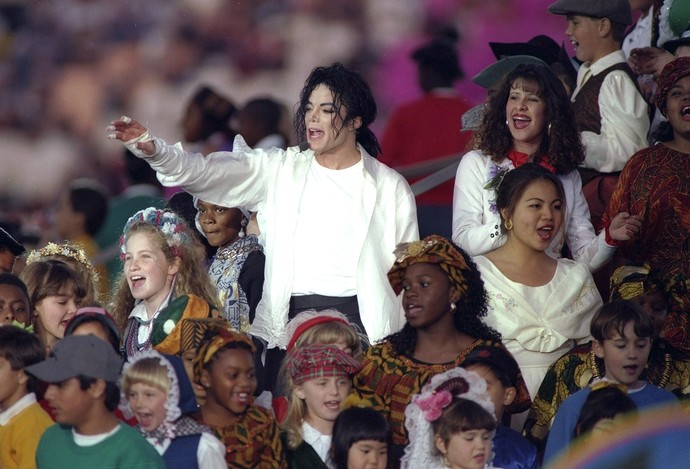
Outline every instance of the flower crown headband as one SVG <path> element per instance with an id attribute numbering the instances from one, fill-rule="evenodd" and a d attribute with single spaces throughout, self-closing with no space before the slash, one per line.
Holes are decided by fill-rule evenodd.
<path id="1" fill-rule="evenodd" d="M 91 274 L 95 285 L 99 280 L 99 275 L 93 264 L 86 255 L 84 250 L 70 243 L 58 244 L 50 242 L 45 246 L 38 250 L 32 250 L 28 256 L 26 262 L 27 265 L 56 256 L 64 256 L 75 260 L 87 268 Z"/>
<path id="2" fill-rule="evenodd" d="M 153 226 L 161 232 L 175 257 L 182 257 L 184 246 L 191 244 L 191 238 L 189 234 L 188 226 L 184 219 L 175 213 L 170 211 L 157 209 L 154 207 L 149 207 L 134 214 L 126 223 L 120 241 L 121 258 L 124 262 L 126 249 L 125 243 L 130 231 L 135 224 L 140 222 L 147 223 Z"/>

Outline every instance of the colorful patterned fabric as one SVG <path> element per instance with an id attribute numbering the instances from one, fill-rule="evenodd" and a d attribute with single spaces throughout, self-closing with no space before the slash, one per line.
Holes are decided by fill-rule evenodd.
<path id="1" fill-rule="evenodd" d="M 229 426 L 221 428 L 212 426 L 202 420 L 199 422 L 211 427 L 214 433 L 226 446 L 226 461 L 229 468 L 247 469 L 259 467 L 263 469 L 286 469 L 287 465 L 278 425 L 274 418 L 267 410 L 251 404 L 245 413 L 241 414 L 235 422 Z"/>
<path id="2" fill-rule="evenodd" d="M 209 275 L 218 293 L 220 302 L 223 306 L 223 315 L 233 327 L 243 332 L 248 332 L 250 324 L 250 307 L 246 293 L 241 287 L 239 281 L 241 272 L 249 255 L 253 252 L 263 250 L 255 235 L 250 235 L 237 240 L 227 247 L 219 249 L 209 267 Z"/>
<path id="3" fill-rule="evenodd" d="M 690 154 L 682 153 L 672 149 L 663 144 L 658 144 L 637 153 L 632 157 L 623 170 L 604 217 L 606 224 L 616 214 L 623 211 L 642 217 L 642 226 L 636 238 L 621 245 L 618 249 L 618 256 L 637 264 L 648 263 L 658 270 L 663 284 L 671 299 L 669 306 L 669 315 L 661 335 L 678 348 L 690 353 L 690 261 L 690 195 Z"/>
<path id="4" fill-rule="evenodd" d="M 468 270 L 467 261 L 464 254 L 449 240 L 439 235 L 430 235 L 422 240 L 399 244 L 395 250 L 396 261 L 388 273 L 388 279 L 397 296 L 402 290 L 402 283 L 405 271 L 408 266 L 418 263 L 428 263 L 437 264 L 448 276 L 460 297 L 467 292 L 467 283 L 462 271 Z"/>
<path id="5" fill-rule="evenodd" d="M 368 349 L 363 360 L 363 368 L 354 378 L 354 392 L 361 398 L 371 401 L 373 407 L 382 413 L 390 423 L 393 441 L 397 445 L 407 445 L 408 438 L 404 423 L 405 410 L 413 395 L 418 394 L 431 377 L 444 372 L 461 364 L 469 352 L 479 346 L 487 346 L 503 347 L 501 343 L 484 340 L 477 340 L 471 346 L 464 350 L 451 362 L 440 364 L 430 364 L 418 361 L 408 356 L 397 355 L 388 341 L 373 346 Z M 505 410 L 506 414 L 517 413 L 527 410 L 530 404 L 529 395 L 524 382 L 520 380 L 515 401 Z"/>
<path id="6" fill-rule="evenodd" d="M 180 350 L 180 354 L 190 350 L 195 352 L 201 343 L 206 331 L 212 328 L 225 327 L 228 323 L 226 319 L 221 317 L 222 318 L 186 318 L 181 321 Z"/>
<path id="7" fill-rule="evenodd" d="M 287 371 L 290 375 L 294 384 L 298 385 L 310 380 L 323 377 L 351 376 L 361 368 L 361 364 L 347 353 L 334 346 L 319 344 L 313 344 L 296 348 L 286 357 L 285 366 Z"/>
<path id="8" fill-rule="evenodd" d="M 603 376 L 605 372 L 603 360 L 596 357 L 591 350 L 591 342 L 577 347 L 556 361 L 549 369 L 535 397 L 524 427 L 523 433 L 539 450 L 543 451 L 552 421 L 561 403 L 571 395 L 587 386 L 594 378 Z M 684 407 L 690 407 L 690 361 L 685 360 L 684 353 L 662 339 L 658 339 L 653 342 L 646 369 L 641 376 L 641 379 L 670 391 L 680 398 Z"/>
<path id="9" fill-rule="evenodd" d="M 666 117 L 667 103 L 667 96 L 672 86 L 679 80 L 685 76 L 690 75 L 690 57 L 679 57 L 666 65 L 662 70 L 662 71 L 657 82 L 658 85 L 657 90 L 656 103 L 657 107 L 662 114 Z"/>

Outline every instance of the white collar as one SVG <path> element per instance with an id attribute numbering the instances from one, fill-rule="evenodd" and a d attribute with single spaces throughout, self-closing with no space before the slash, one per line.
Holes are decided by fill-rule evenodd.
<path id="1" fill-rule="evenodd" d="M 331 444 L 332 436 L 330 435 L 324 435 L 305 421 L 303 421 L 302 426 L 303 440 L 312 447 L 325 464 L 329 459 L 328 455 Z"/>
<path id="2" fill-rule="evenodd" d="M 28 393 L 21 398 L 6 410 L 0 413 L 0 426 L 7 425 L 12 418 L 18 414 L 31 405 L 37 402 L 36 397 L 34 393 Z"/>

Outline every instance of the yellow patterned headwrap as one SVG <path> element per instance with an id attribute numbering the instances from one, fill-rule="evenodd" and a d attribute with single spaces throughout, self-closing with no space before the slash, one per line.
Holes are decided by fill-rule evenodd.
<path id="1" fill-rule="evenodd" d="M 226 324 L 227 325 L 210 326 L 200 344 L 193 361 L 194 382 L 200 384 L 202 373 L 206 364 L 210 362 L 215 354 L 222 348 L 228 344 L 236 343 L 237 344 L 244 344 L 248 346 L 252 354 L 255 353 L 255 348 L 251 339 L 248 335 L 237 330 Z"/>
<path id="2" fill-rule="evenodd" d="M 650 267 L 648 263 L 642 266 L 622 266 L 616 269 L 612 275 L 610 281 L 610 300 L 630 300 L 643 294 L 658 290 L 665 291 L 661 279 L 657 278 L 656 274 Z"/>
<path id="3" fill-rule="evenodd" d="M 402 284 L 406 268 L 411 265 L 419 263 L 428 263 L 437 264 L 447 275 L 451 283 L 461 297 L 467 292 L 467 281 L 462 271 L 470 270 L 467 264 L 468 256 L 448 239 L 438 235 L 431 235 L 419 241 L 399 244 L 395 250 L 396 261 L 388 273 L 388 279 L 396 295 L 402 291 Z"/>

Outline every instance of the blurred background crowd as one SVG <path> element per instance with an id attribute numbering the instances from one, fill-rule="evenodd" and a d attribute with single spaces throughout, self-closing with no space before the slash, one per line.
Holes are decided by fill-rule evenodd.
<path id="1" fill-rule="evenodd" d="M 66 187 L 76 178 L 92 178 L 103 184 L 110 196 L 117 196 L 126 185 L 121 147 L 105 140 L 103 130 L 107 123 L 123 114 L 135 115 L 159 136 L 171 142 L 184 140 L 182 122 L 188 103 L 201 86 L 209 86 L 240 108 L 250 99 L 269 96 L 291 111 L 303 81 L 313 67 L 339 61 L 360 71 L 371 84 L 380 111 L 374 129 L 379 135 L 392 108 L 421 94 L 410 53 L 443 27 L 454 26 L 459 32 L 460 61 L 468 78 L 495 61 L 488 42 L 524 42 L 538 31 L 561 42 L 565 37 L 563 19 L 546 11 L 549 0 L 347 0 L 93 0 L 1 0 L 0 5 L 0 218 L 4 226 L 21 226 L 25 236 L 51 239 L 53 213 Z M 456 88 L 474 104 L 483 101 L 485 90 L 465 79 L 458 82 Z"/>

